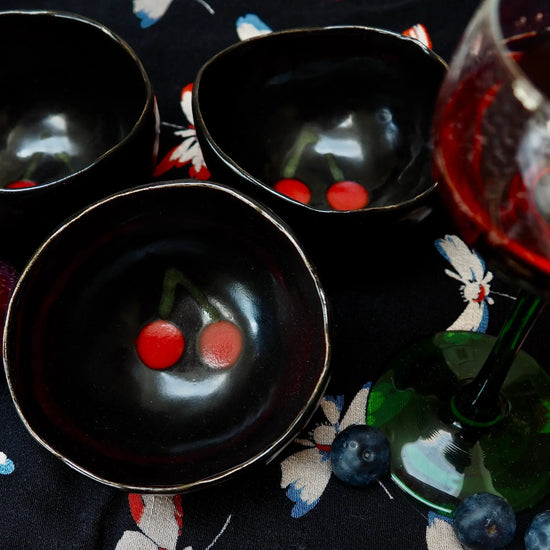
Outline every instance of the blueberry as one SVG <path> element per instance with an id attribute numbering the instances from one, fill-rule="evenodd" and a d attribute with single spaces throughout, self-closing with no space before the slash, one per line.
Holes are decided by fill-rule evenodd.
<path id="1" fill-rule="evenodd" d="M 390 445 L 386 437 L 379 429 L 364 425 L 353 425 L 340 432 L 335 438 L 332 444 L 330 455 L 331 464 L 333 473 L 344 483 L 354 486 L 365 486 L 378 479 L 388 471 L 390 462 Z"/>
<path id="2" fill-rule="evenodd" d="M 525 534 L 524 541 L 526 550 L 550 550 L 550 510 L 538 514 L 534 517 Z"/>
<path id="3" fill-rule="evenodd" d="M 507 501 L 500 496 L 488 493 L 481 492 L 469 496 L 458 505 L 454 513 L 453 526 L 456 534 L 461 543 L 471 550 L 498 549 L 503 548 L 513 540 L 516 528 L 516 520 L 514 511 Z"/>

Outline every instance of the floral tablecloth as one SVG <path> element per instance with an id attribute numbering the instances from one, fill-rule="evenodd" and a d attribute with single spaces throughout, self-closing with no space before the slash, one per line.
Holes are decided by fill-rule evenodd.
<path id="1" fill-rule="evenodd" d="M 333 312 L 333 376 L 326 395 L 307 429 L 269 465 L 212 489 L 178 496 L 131 495 L 102 485 L 75 472 L 44 450 L 29 436 L 14 409 L 4 380 L 0 381 L 0 549 L 36 549 L 199 550 L 222 549 L 347 550 L 363 548 L 452 550 L 461 548 L 447 520 L 413 502 L 387 478 L 364 489 L 349 488 L 330 474 L 330 446 L 336 434 L 350 424 L 365 422 L 365 409 L 371 386 L 394 351 L 421 336 L 450 328 L 496 333 L 516 293 L 494 275 L 475 251 L 469 249 L 447 223 L 444 213 L 437 211 L 413 227 L 395 227 L 382 237 L 376 232 L 356 235 L 351 252 L 329 273 L 320 272 Z M 221 49 L 247 37 L 293 27 L 353 24 L 379 27 L 407 33 L 426 43 L 448 60 L 478 2 L 474 0 L 303 0 L 288 2 L 276 0 L 86 0 L 1 1 L 0 9 L 47 8 L 79 13 L 104 23 L 128 42 L 142 60 L 155 87 L 162 124 L 158 162 L 153 179 L 209 178 L 196 138 L 190 102 L 194 77 L 202 64 Z M 548 314 L 544 313 L 525 346 L 541 361 L 549 361 Z M 522 535 L 534 511 L 518 515 L 518 535 L 511 548 L 523 548 Z M 21 67 L 21 81 L 26 80 L 25 67 Z"/>

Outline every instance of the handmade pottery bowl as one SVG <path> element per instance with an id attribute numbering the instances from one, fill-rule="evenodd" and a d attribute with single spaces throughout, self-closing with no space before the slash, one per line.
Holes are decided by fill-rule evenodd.
<path id="1" fill-rule="evenodd" d="M 142 186 L 105 198 L 67 221 L 40 247 L 21 275 L 8 308 L 3 350 L 8 384 L 17 409 L 28 430 L 44 446 L 79 471 L 109 485 L 141 492 L 177 492 L 202 487 L 232 476 L 243 469 L 269 460 L 303 428 L 316 408 L 327 384 L 330 349 L 326 298 L 311 264 L 284 224 L 257 203 L 230 189 L 213 183 L 184 181 Z"/>
<path id="2" fill-rule="evenodd" d="M 151 177 L 157 139 L 157 115 L 152 87 L 143 65 L 125 42 L 101 24 L 77 15 L 52 11 L 0 11 L 0 50 L 9 53 L 0 59 L 0 233 L 3 237 L 0 253 L 23 264 L 35 248 L 64 218 L 93 201 L 136 182 L 146 183 Z"/>
<path id="3" fill-rule="evenodd" d="M 201 68 L 194 84 L 193 109 L 199 141 L 212 178 L 222 180 L 262 201 L 285 219 L 300 235 L 316 233 L 324 227 L 331 231 L 346 220 L 358 221 L 378 216 L 401 218 L 418 208 L 432 193 L 430 125 L 434 103 L 446 66 L 442 59 L 415 39 L 380 29 L 360 27 L 332 27 L 282 31 L 256 37 L 234 45 L 216 55 Z"/>

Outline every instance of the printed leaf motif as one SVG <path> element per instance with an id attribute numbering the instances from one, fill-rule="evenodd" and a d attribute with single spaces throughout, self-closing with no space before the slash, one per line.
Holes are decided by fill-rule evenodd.
<path id="1" fill-rule="evenodd" d="M 321 401 L 320 406 L 327 419 L 331 424 L 335 424 L 339 421 L 344 402 L 344 397 L 340 396 L 334 397 L 326 395 Z"/>
<path id="2" fill-rule="evenodd" d="M 331 477 L 331 467 L 327 455 L 320 452 L 316 446 L 312 448 L 300 451 L 290 456 L 281 463 L 282 474 L 281 483 L 282 488 L 288 487 L 286 494 L 289 499 L 295 503 L 290 515 L 296 518 L 304 515 L 317 505 Z"/>
<path id="3" fill-rule="evenodd" d="M 140 24 L 142 28 L 146 28 L 157 22 L 165 13 L 173 0 L 133 0 L 133 12 L 140 20 Z"/>
<path id="4" fill-rule="evenodd" d="M 131 531 L 125 531 L 122 537 L 117 544 L 116 550 L 159 550 L 157 544 L 143 534 L 139 532 Z"/>
<path id="5" fill-rule="evenodd" d="M 255 14 L 248 14 L 238 18 L 236 24 L 236 31 L 238 36 L 241 41 L 253 37 L 271 33 L 272 29 L 267 25 Z"/>
<path id="6" fill-rule="evenodd" d="M 352 425 L 365 423 L 365 413 L 367 406 L 367 402 L 370 400 L 372 383 L 367 383 L 356 395 L 349 406 L 347 411 L 341 421 L 339 427 L 339 431 L 342 431 Z"/>
<path id="7" fill-rule="evenodd" d="M 0 475 L 7 475 L 11 474 L 14 470 L 15 466 L 12 460 L 8 458 L 6 454 L 2 452 L 0 452 Z"/>
<path id="8" fill-rule="evenodd" d="M 153 25 L 164 16 L 173 1 L 174 0 L 133 0 L 133 12 L 140 20 L 140 26 L 143 28 L 147 28 Z M 210 14 L 215 14 L 214 9 L 204 0 L 194 0 L 203 6 Z"/>
<path id="9" fill-rule="evenodd" d="M 428 550 L 460 550 L 464 549 L 453 531 L 451 520 L 448 518 L 430 511 L 428 518 L 428 525 L 426 531 L 426 541 Z"/>

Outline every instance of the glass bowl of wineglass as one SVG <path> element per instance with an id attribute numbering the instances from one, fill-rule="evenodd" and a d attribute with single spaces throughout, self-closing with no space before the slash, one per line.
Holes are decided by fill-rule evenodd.
<path id="1" fill-rule="evenodd" d="M 547 1 L 485 0 L 474 15 L 453 58 L 439 95 L 433 123 L 434 165 L 444 202 L 465 242 L 476 249 L 506 278 L 519 284 L 520 290 L 513 309 L 497 338 L 474 332 L 444 332 L 428 337 L 398 354 L 375 385 L 367 413 L 368 421 L 382 429 L 392 443 L 392 477 L 403 490 L 439 511 L 449 513 L 469 494 L 484 491 L 502 495 L 517 512 L 533 505 L 550 492 L 550 376 L 521 347 L 550 294 L 550 82 L 544 68 L 550 57 L 550 7 Z"/>

